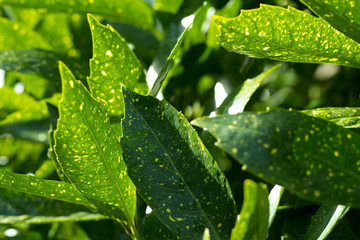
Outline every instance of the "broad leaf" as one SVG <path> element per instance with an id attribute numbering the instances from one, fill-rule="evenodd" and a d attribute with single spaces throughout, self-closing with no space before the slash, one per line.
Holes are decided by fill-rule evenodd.
<path id="1" fill-rule="evenodd" d="M 262 240 L 266 240 L 268 235 L 268 224 L 269 210 L 268 193 L 267 189 L 265 185 L 258 184 L 250 180 L 245 180 L 244 185 L 244 199 L 242 208 L 240 214 L 233 230 L 231 234 L 231 240 L 244 240 L 251 239 Z"/>
<path id="2" fill-rule="evenodd" d="M 84 1 L 62 0 L 51 1 L 35 0 L 29 0 L 25 1 L 21 0 L 0 0 L 0 5 L 7 6 L 12 6 L 26 8 L 31 8 L 46 9 L 54 11 L 70 12 L 89 13 L 98 14 L 118 20 L 127 23 L 150 29 L 154 26 L 154 22 L 153 13 L 151 7 L 141 0 L 123 0 L 119 1 L 113 0 L 94 0 Z"/>
<path id="3" fill-rule="evenodd" d="M 46 180 L 23 174 L 19 174 L 0 169 L 0 187 L 22 192 L 24 193 L 36 195 L 52 199 L 59 200 L 91 207 L 93 205 L 87 201 L 71 184 L 63 182 L 50 180 Z"/>
<path id="4" fill-rule="evenodd" d="M 151 213 L 146 215 L 144 221 L 141 231 L 141 235 L 144 240 L 154 240 L 152 239 L 161 240 L 178 240 L 179 238 L 162 223 L 152 211 Z"/>
<path id="5" fill-rule="evenodd" d="M 0 89 L 0 97 L 1 95 L 0 102 L 0 110 L 13 111 L 19 110 L 29 106 L 33 106 L 37 105 L 37 101 L 32 97 L 25 93 L 21 93 L 21 94 L 15 92 L 14 89 L 7 87 L 3 87 L 1 88 Z"/>
<path id="6" fill-rule="evenodd" d="M 213 118 L 202 118 L 195 120 L 193 124 L 205 128 L 219 140 L 219 146 L 241 163 L 244 164 L 243 168 L 252 173 L 270 182 L 283 186 L 290 191 L 302 197 L 315 201 L 332 204 L 339 204 L 360 207 L 360 187 L 359 183 L 360 177 L 360 145 L 360 136 L 349 130 L 324 120 L 316 118 L 297 112 L 277 110 L 261 113 L 244 113 L 236 115 L 221 116 Z"/>
<path id="7" fill-rule="evenodd" d="M 183 0 L 155 0 L 155 4 L 154 8 L 156 11 L 167 12 L 174 14 L 176 14 L 180 8 L 182 4 Z"/>
<path id="8" fill-rule="evenodd" d="M 55 140 L 55 152 L 60 165 L 67 177 L 71 182 L 86 198 L 103 212 L 108 215 L 127 221 L 130 227 L 132 226 L 136 208 L 136 195 L 135 188 L 127 174 L 126 166 L 121 155 L 121 147 L 111 127 L 104 104 L 94 99 L 80 82 L 76 80 L 69 70 L 61 62 L 60 66 L 63 88 L 63 96 L 59 107 L 60 117 L 58 123 L 57 129 L 54 134 Z"/>
<path id="9" fill-rule="evenodd" d="M 348 128 L 359 128 L 360 126 L 360 108 L 350 107 L 330 107 L 326 108 L 317 108 L 319 109 L 306 110 L 302 111 L 302 112 L 311 116 L 321 118 L 332 122 L 340 126 L 342 126 Z"/>
<path id="10" fill-rule="evenodd" d="M 337 206 L 322 205 L 318 210 L 315 215 L 312 219 L 310 224 L 306 232 L 305 237 L 306 240 L 322 240 L 326 238 L 335 227 L 336 225 L 348 211 L 349 207 L 339 205 Z"/>
<path id="11" fill-rule="evenodd" d="M 134 53 L 130 49 L 125 40 L 110 26 L 106 27 L 102 25 L 92 16 L 88 14 L 88 19 L 92 33 L 93 45 L 93 58 L 90 62 L 91 71 L 91 75 L 88 79 L 89 85 L 93 96 L 104 100 L 107 102 L 109 114 L 113 116 L 118 116 L 123 114 L 124 110 L 123 101 L 121 91 L 121 83 L 125 84 L 131 89 L 144 94 L 148 93 L 148 89 L 143 77 L 144 77 L 142 68 Z"/>
<path id="12" fill-rule="evenodd" d="M 314 12 L 329 23 L 338 30 L 359 43 L 360 43 L 360 2 L 357 0 L 353 1 L 343 0 L 329 0 L 325 1 L 321 0 L 299 0 L 310 8 Z"/>
<path id="13" fill-rule="evenodd" d="M 313 63 L 330 63 L 360 68 L 360 56 L 357 54 L 360 50 L 360 45 L 332 27 L 324 20 L 290 7 L 287 9 L 266 5 L 261 5 L 260 9 L 248 10 L 243 10 L 238 18 L 229 18 L 229 19 L 217 16 L 213 16 L 213 20 L 218 27 L 220 32 L 220 44 L 227 50 L 257 58 L 267 58 L 275 60 L 294 62 Z"/>
<path id="14" fill-rule="evenodd" d="M 4 189 L 0 189 L 0 224 L 30 223 L 32 224 L 49 223 L 69 221 L 84 221 L 105 219 L 106 217 L 97 213 L 93 213 L 85 207 L 64 202 L 16 192 Z"/>
<path id="15" fill-rule="evenodd" d="M 228 238 L 236 216 L 235 204 L 228 184 L 223 174 L 202 143 L 197 134 L 181 113 L 177 111 L 165 101 L 160 101 L 151 96 L 142 96 L 123 88 L 125 104 L 125 118 L 123 122 L 124 133 L 121 143 L 124 150 L 124 158 L 127 164 L 130 176 L 137 188 L 139 193 L 160 220 L 183 239 L 200 239 L 203 234 L 205 227 L 209 228 L 211 235 L 216 239 L 224 239 Z"/>

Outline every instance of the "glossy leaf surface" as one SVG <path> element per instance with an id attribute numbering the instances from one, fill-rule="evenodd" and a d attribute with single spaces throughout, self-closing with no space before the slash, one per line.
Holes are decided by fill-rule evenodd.
<path id="1" fill-rule="evenodd" d="M 279 110 L 273 110 L 263 113 L 243 113 L 236 115 L 225 115 L 213 118 L 202 118 L 192 121 L 195 125 L 205 128 L 219 140 L 219 147 L 223 149 L 244 165 L 244 169 L 272 183 L 279 184 L 294 193 L 308 199 L 320 202 L 353 206 L 359 208 L 360 176 L 360 149 L 359 145 L 360 139 L 359 135 L 351 131 L 321 119 L 310 117 L 303 113 Z"/>
<path id="2" fill-rule="evenodd" d="M 121 143 L 124 150 L 124 158 L 127 164 L 130 176 L 136 186 L 139 193 L 159 219 L 183 239 L 198 239 L 202 237 L 205 227 L 209 228 L 211 235 L 216 239 L 224 239 L 228 238 L 236 217 L 236 209 L 229 186 L 223 174 L 202 143 L 197 134 L 181 113 L 177 111 L 165 101 L 160 101 L 150 96 L 142 96 L 123 88 L 125 103 L 125 118 L 123 122 L 124 134 Z"/>
<path id="3" fill-rule="evenodd" d="M 308 6 L 311 10 L 331 24 L 335 28 L 354 40 L 360 43 L 360 2 L 357 0 L 347 1 L 349 0 L 329 0 L 325 1 L 321 0 L 301 0 L 304 4 Z"/>
<path id="4" fill-rule="evenodd" d="M 60 165 L 67 177 L 76 188 L 92 203 L 107 215 L 116 217 L 129 222 L 131 224 L 134 219 L 136 198 L 135 188 L 127 174 L 125 163 L 121 155 L 121 146 L 112 130 L 104 104 L 94 99 L 80 82 L 76 80 L 69 70 L 62 64 L 60 64 L 60 72 L 62 77 L 63 89 L 63 97 L 59 107 L 60 116 L 55 134 L 55 152 Z"/>
<path id="5" fill-rule="evenodd" d="M 267 58 L 282 61 L 310 63 L 329 63 L 360 68 L 360 56 L 357 54 L 360 50 L 360 45 L 332 27 L 324 20 L 290 7 L 288 9 L 267 5 L 261 5 L 260 9 L 248 10 L 243 9 L 239 17 L 229 19 L 217 16 L 213 16 L 213 20 L 218 27 L 220 32 L 220 44 L 227 50 L 257 58 Z"/>
<path id="6" fill-rule="evenodd" d="M 359 128 L 360 126 L 360 108 L 350 107 L 330 107 L 326 108 L 317 108 L 319 109 L 306 110 L 302 111 L 302 112 L 311 116 L 321 118 L 332 122 L 340 126 L 342 126 L 348 128 Z"/>
<path id="7" fill-rule="evenodd" d="M 266 240 L 268 235 L 268 224 L 269 210 L 268 193 L 267 189 L 265 185 L 258 184 L 250 180 L 245 180 L 244 185 L 244 199 L 242 208 L 239 216 L 231 235 L 231 240 L 248 240 L 246 239 Z"/>
<path id="8" fill-rule="evenodd" d="M 141 230 L 141 235 L 144 240 L 151 240 L 155 239 L 160 240 L 178 240 L 179 238 L 162 223 L 153 212 L 149 214 L 146 214 L 144 221 L 143 226 Z"/>

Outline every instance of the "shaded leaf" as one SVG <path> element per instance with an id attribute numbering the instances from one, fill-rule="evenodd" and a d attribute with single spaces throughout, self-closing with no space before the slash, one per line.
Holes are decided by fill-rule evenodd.
<path id="1" fill-rule="evenodd" d="M 356 54 L 360 51 L 360 45 L 332 27 L 326 21 L 290 7 L 287 9 L 266 5 L 261 5 L 260 9 L 248 10 L 243 10 L 238 18 L 229 18 L 229 19 L 217 16 L 213 16 L 213 20 L 218 27 L 220 32 L 220 44 L 227 50 L 257 58 L 267 58 L 275 60 L 294 62 L 315 63 L 329 63 L 360 68 L 360 56 Z"/>
<path id="2" fill-rule="evenodd" d="M 348 205 L 359 208 L 360 188 L 359 182 L 360 160 L 359 135 L 349 130 L 324 120 L 316 118 L 297 112 L 277 110 L 261 113 L 243 113 L 236 115 L 220 116 L 213 118 L 202 118 L 192 121 L 195 125 L 205 128 L 219 140 L 219 146 L 241 163 L 244 164 L 243 168 L 252 173 L 270 182 L 283 186 L 290 191 L 304 198 L 324 203 Z"/>
<path id="3" fill-rule="evenodd" d="M 266 185 L 258 184 L 250 180 L 244 180 L 244 199 L 242 208 L 234 227 L 231 234 L 231 240 L 246 240 L 250 239 L 259 240 L 263 240 L 267 239 L 268 233 L 268 224 L 269 210 L 268 193 Z"/>
<path id="4" fill-rule="evenodd" d="M 85 207 L 60 201 L 45 198 L 16 192 L 4 189 L 0 189 L 0 224 L 28 223 L 35 224 L 49 223 L 69 221 L 84 221 L 105 219 L 106 217 L 100 214 L 91 212 L 90 210 Z"/>
<path id="5" fill-rule="evenodd" d="M 151 213 L 146 215 L 144 221 L 144 223 L 141 230 L 141 235 L 144 240 L 151 240 L 155 239 L 160 240 L 175 240 L 180 239 L 162 223 L 152 211 Z"/>
<path id="6" fill-rule="evenodd" d="M 308 228 L 305 235 L 305 240 L 322 240 L 326 238 L 335 227 L 336 225 L 342 218 L 347 212 L 350 208 L 341 205 L 333 206 L 325 205 L 321 205 L 321 206 L 316 213 L 312 219 Z"/>
<path id="7" fill-rule="evenodd" d="M 174 108 L 164 101 L 160 101 L 150 96 L 142 96 L 123 88 L 125 104 L 125 118 L 123 122 L 124 134 L 121 143 L 124 150 L 124 158 L 127 164 L 130 176 L 137 188 L 139 193 L 160 220 L 183 239 L 197 239 L 202 237 L 205 227 L 209 228 L 211 235 L 216 239 L 224 239 L 228 238 L 236 216 L 235 204 L 228 184 L 223 174 L 202 143 L 197 134 L 181 113 L 177 112 Z"/>
<path id="8" fill-rule="evenodd" d="M 107 103 L 109 114 L 117 116 L 122 115 L 124 110 L 123 101 L 121 91 L 121 83 L 126 84 L 131 89 L 142 94 L 146 94 L 148 90 L 144 77 L 142 68 L 140 63 L 137 59 L 135 55 L 130 49 L 125 40 L 109 25 L 106 27 L 100 24 L 92 15 L 88 15 L 88 19 L 92 33 L 93 43 L 93 59 L 90 60 L 91 75 L 88 79 L 89 85 L 93 96 L 105 100 Z"/>
<path id="9" fill-rule="evenodd" d="M 335 0 L 329 0 L 325 1 L 319 0 L 299 0 L 310 8 L 314 12 L 322 18 L 328 22 L 335 28 L 354 40 L 360 43 L 360 5 L 359 1 Z"/>
<path id="10" fill-rule="evenodd" d="M 359 128 L 360 126 L 360 108 L 350 107 L 328 107 L 326 108 L 322 108 L 307 110 L 303 110 L 302 112 L 311 116 L 324 119 L 332 122 L 340 126 L 342 126 L 348 128 Z"/>
<path id="11" fill-rule="evenodd" d="M 151 7 L 141 0 L 124 0 L 120 1 L 112 0 L 94 0 L 84 1 L 62 0 L 49 1 L 37 0 L 29 0 L 25 1 L 19 0 L 0 0 L 0 5 L 11 6 L 26 8 L 31 8 L 46 9 L 54 11 L 88 13 L 98 14 L 116 19 L 123 22 L 146 28 L 153 28 L 154 22 L 153 13 Z"/>
<path id="12" fill-rule="evenodd" d="M 71 182 L 86 198 L 103 212 L 108 215 L 127 221 L 130 227 L 132 226 L 136 208 L 136 197 L 135 188 L 127 174 L 126 167 L 121 155 L 121 147 L 111 127 L 107 113 L 104 105 L 93 98 L 81 83 L 77 81 L 68 69 L 61 62 L 60 69 L 63 86 L 63 96 L 59 106 L 60 117 L 58 123 L 57 129 L 54 134 L 55 142 L 55 152 L 60 165 L 67 177 Z"/>

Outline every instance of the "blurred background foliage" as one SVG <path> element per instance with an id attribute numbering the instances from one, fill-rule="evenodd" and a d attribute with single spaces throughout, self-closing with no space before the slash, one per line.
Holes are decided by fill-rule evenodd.
<path id="1" fill-rule="evenodd" d="M 161 90 L 159 98 L 164 98 L 180 111 L 184 113 L 189 120 L 214 112 L 226 95 L 238 87 L 247 79 L 251 78 L 280 63 L 270 60 L 252 59 L 246 56 L 228 52 L 216 45 L 217 29 L 211 24 L 210 16 L 216 14 L 228 17 L 236 17 L 242 9 L 259 8 L 259 1 L 241 0 L 176 1 L 144 0 L 153 8 L 155 23 L 154 29 L 145 29 L 99 15 L 95 15 L 104 24 L 111 24 L 127 41 L 141 62 L 147 74 L 147 79 L 151 85 L 181 33 L 190 22 L 194 21 Z M 63 60 L 84 84 L 89 73 L 88 61 L 92 56 L 92 47 L 90 31 L 85 13 L 49 11 L 45 9 L 36 9 L 1 6 L 0 16 L 4 19 L 14 21 L 41 36 L 42 40 L 47 43 L 39 47 L 56 54 L 55 66 L 50 75 L 30 70 L 32 64 L 41 64 L 41 58 L 22 63 L 25 70 L 17 71 L 9 67 L 4 75 L 5 81 L 0 82 L 0 122 L 10 114 L 27 106 L 25 102 L 15 104 L 8 91 L 14 91 L 13 96 L 20 98 L 19 94 L 33 102 L 48 98 L 61 91 L 56 66 L 57 60 Z M 281 63 L 281 66 L 266 77 L 247 105 L 244 111 L 262 111 L 268 107 L 302 109 L 333 106 L 359 106 L 360 70 L 336 65 L 320 64 Z M 34 122 L 0 125 L 0 168 L 15 172 L 34 175 L 41 178 L 58 179 L 48 153 L 48 140 L 49 118 Z M 117 223 L 107 220 L 74 223 L 70 222 L 47 224 L 26 224 L 0 225 L 0 238 L 25 239 L 128 239 Z M 310 220 L 318 206 L 285 192 L 280 205 L 280 209 L 270 232 L 269 239 L 302 239 Z M 243 193 L 243 179 L 258 179 L 241 170 L 241 166 L 213 145 L 213 140 L 206 137 L 206 133 L 202 133 L 205 142 L 225 173 L 231 185 L 239 210 L 242 203 Z M 347 232 L 352 240 L 360 232 L 355 223 L 359 221 L 360 215 L 357 210 L 351 210 L 339 226 L 339 230 Z M 299 1 L 275 0 L 263 0 L 262 3 L 285 7 L 290 6 L 309 12 Z M 146 205 L 139 200 L 139 225 L 144 217 Z M 22 44 L 22 49 L 39 49 L 31 40 Z M 0 42 L 0 53 L 12 47 Z M 0 204 L 0 215 L 9 207 L 4 204 Z M 2 198 L 9 194 L 0 189 Z M 336 229 L 329 239 L 336 239 Z"/>

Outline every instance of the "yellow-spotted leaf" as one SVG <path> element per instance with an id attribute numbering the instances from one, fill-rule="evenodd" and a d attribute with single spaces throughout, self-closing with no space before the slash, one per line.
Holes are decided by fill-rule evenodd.
<path id="1" fill-rule="evenodd" d="M 220 32 L 219 39 L 222 46 L 227 50 L 257 58 L 267 58 L 281 61 L 311 63 L 330 63 L 360 68 L 360 45 L 353 40 L 334 28 L 324 20 L 290 7 L 288 9 L 267 5 L 261 5 L 260 9 L 248 10 L 242 10 L 241 14 L 235 18 L 226 18 L 214 15 L 213 20 L 217 26 Z"/>
<path id="2" fill-rule="evenodd" d="M 236 208 L 228 182 L 218 166 L 206 149 L 195 131 L 187 121 L 184 116 L 165 101 L 160 101 L 151 96 L 142 96 L 123 88 L 125 104 L 125 117 L 123 121 L 123 136 L 121 143 L 124 151 L 123 155 L 128 167 L 129 174 L 141 196 L 150 207 L 158 218 L 182 239 L 201 239 L 205 228 L 208 228 L 213 239 L 228 239 L 236 217 Z"/>
<path id="3" fill-rule="evenodd" d="M 135 55 L 130 49 L 126 42 L 110 25 L 106 27 L 99 23 L 92 15 L 88 15 L 88 19 L 92 33 L 93 45 L 93 59 L 90 60 L 91 75 L 88 79 L 89 86 L 93 96 L 107 101 L 108 111 L 111 116 L 119 116 L 123 114 L 123 101 L 121 91 L 121 83 L 125 84 L 131 89 L 142 94 L 146 94 L 148 90 L 144 77 L 143 70 L 140 63 L 137 59 Z"/>
<path id="4" fill-rule="evenodd" d="M 82 84 L 76 80 L 69 70 L 61 62 L 60 66 L 63 88 L 63 96 L 59 106 L 60 117 L 58 121 L 57 129 L 54 134 L 55 142 L 54 148 L 58 161 L 63 172 L 75 187 L 92 203 L 103 213 L 111 217 L 115 217 L 122 220 L 127 221 L 131 230 L 135 229 L 133 225 L 136 207 L 136 195 L 135 188 L 127 174 L 126 166 L 121 154 L 122 152 L 120 144 L 111 127 L 104 103 L 93 98 Z"/>
<path id="5" fill-rule="evenodd" d="M 202 118 L 194 120 L 193 124 L 205 128 L 217 138 L 219 146 L 242 164 L 244 169 L 255 175 L 272 183 L 281 185 L 290 191 L 304 198 L 322 203 L 347 205 L 360 208 L 360 136 L 354 132 L 322 119 L 312 117 L 299 112 L 279 110 L 272 110 L 262 113 L 255 113 L 247 112 L 235 115 L 223 115 L 212 118 Z"/>

